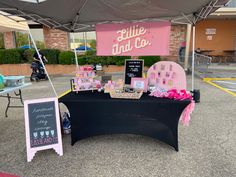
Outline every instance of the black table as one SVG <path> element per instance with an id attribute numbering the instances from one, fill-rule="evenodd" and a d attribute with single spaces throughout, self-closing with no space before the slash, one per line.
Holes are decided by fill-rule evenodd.
<path id="1" fill-rule="evenodd" d="M 143 135 L 155 138 L 168 144 L 174 147 L 177 152 L 178 150 L 178 124 L 181 113 L 190 102 L 189 100 L 181 101 L 152 97 L 147 94 L 143 94 L 139 100 L 129 99 L 112 99 L 109 94 L 94 92 L 86 92 L 79 92 L 78 94 L 71 92 L 58 99 L 60 103 L 64 103 L 67 107 L 71 116 L 71 143 L 73 146 L 76 141 L 95 135 L 112 134 L 134 134 Z"/>

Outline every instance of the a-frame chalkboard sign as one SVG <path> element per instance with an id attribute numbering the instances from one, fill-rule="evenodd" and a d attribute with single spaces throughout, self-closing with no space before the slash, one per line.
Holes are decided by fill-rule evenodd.
<path id="1" fill-rule="evenodd" d="M 25 128 L 26 136 L 27 157 L 27 161 L 30 162 L 33 158 L 36 152 L 42 150 L 49 149 L 53 148 L 57 153 L 58 155 L 62 156 L 63 154 L 62 143 L 61 132 L 59 112 L 58 99 L 56 98 L 43 98 L 45 99 L 28 100 L 24 101 Z"/>

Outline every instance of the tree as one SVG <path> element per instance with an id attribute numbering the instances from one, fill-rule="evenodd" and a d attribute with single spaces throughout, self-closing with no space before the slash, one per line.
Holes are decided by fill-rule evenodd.
<path id="1" fill-rule="evenodd" d="M 36 45 L 38 47 L 36 48 L 45 49 L 45 45 L 44 42 L 40 41 L 36 41 Z"/>
<path id="2" fill-rule="evenodd" d="M 28 45 L 28 34 L 26 33 L 17 32 L 15 33 L 16 35 L 16 47 L 19 47 L 24 45 Z"/>
<path id="3" fill-rule="evenodd" d="M 91 48 L 96 49 L 96 40 L 91 40 L 90 43 Z"/>
<path id="4" fill-rule="evenodd" d="M 4 48 L 4 38 L 3 33 L 0 33 L 0 48 Z"/>

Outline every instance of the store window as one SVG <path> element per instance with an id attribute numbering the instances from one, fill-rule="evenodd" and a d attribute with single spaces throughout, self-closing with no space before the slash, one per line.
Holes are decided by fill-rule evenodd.
<path id="1" fill-rule="evenodd" d="M 236 0 L 232 0 L 228 3 L 227 7 L 230 8 L 236 8 Z"/>
<path id="2" fill-rule="evenodd" d="M 16 43 L 16 47 L 19 48 L 23 48 L 27 49 L 28 48 L 33 48 L 33 45 L 32 40 L 31 40 L 29 35 L 28 32 L 24 32 L 16 31 L 15 33 Z M 31 32 L 35 42 L 38 48 L 45 48 L 44 38 L 43 34 L 43 30 L 41 29 L 30 29 Z"/>
<path id="3" fill-rule="evenodd" d="M 70 33 L 70 41 L 71 41 L 70 45 L 71 49 L 78 48 L 82 46 L 86 46 L 93 49 L 96 49 L 96 34 L 93 30 L 92 32 L 84 32 L 74 33 Z M 73 41 L 73 36 L 74 34 L 75 42 L 73 42 Z"/>

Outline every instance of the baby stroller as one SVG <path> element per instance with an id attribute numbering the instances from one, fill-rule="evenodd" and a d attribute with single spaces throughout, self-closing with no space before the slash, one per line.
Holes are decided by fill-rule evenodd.
<path id="1" fill-rule="evenodd" d="M 32 72 L 30 79 L 31 81 L 35 81 L 37 82 L 41 80 L 48 80 L 48 78 L 46 74 L 42 64 L 38 62 L 32 62 L 31 66 Z"/>

